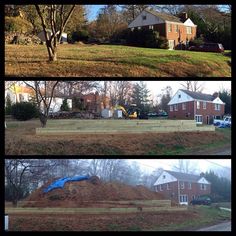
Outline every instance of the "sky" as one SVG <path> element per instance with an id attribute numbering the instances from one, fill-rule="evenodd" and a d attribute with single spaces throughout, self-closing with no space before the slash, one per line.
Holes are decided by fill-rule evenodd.
<path id="1" fill-rule="evenodd" d="M 185 159 L 190 161 L 190 168 L 195 169 L 196 169 L 196 174 L 198 173 L 205 172 L 211 170 L 226 170 L 231 169 L 231 159 Z M 129 162 L 133 162 L 133 161 L 137 162 L 140 166 L 141 170 L 145 172 L 150 174 L 153 171 L 158 168 L 162 168 L 166 170 L 173 170 L 173 166 L 178 162 L 178 159 L 130 159 Z"/>

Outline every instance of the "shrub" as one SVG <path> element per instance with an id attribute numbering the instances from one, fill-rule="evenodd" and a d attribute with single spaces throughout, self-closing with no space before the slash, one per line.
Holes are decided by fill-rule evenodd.
<path id="1" fill-rule="evenodd" d="M 70 110 L 69 106 L 67 102 L 67 99 L 64 99 L 62 104 L 60 108 L 61 111 L 69 111 Z"/>
<path id="2" fill-rule="evenodd" d="M 198 37 L 200 38 L 197 38 L 193 40 L 192 39 L 189 43 L 189 46 L 198 46 L 204 43 L 204 39 L 202 37 Z"/>
<path id="3" fill-rule="evenodd" d="M 11 115 L 12 109 L 12 104 L 9 94 L 6 98 L 6 102 L 5 113 L 7 115 Z"/>
<path id="4" fill-rule="evenodd" d="M 16 16 L 18 17 L 5 17 L 5 31 L 10 32 L 16 32 L 27 33 L 31 33 L 33 29 L 31 24 L 26 20 L 21 18 L 22 17 Z"/>
<path id="5" fill-rule="evenodd" d="M 131 31 L 127 32 L 126 36 L 126 40 L 129 45 L 145 47 L 154 48 L 168 49 L 169 48 L 168 41 L 165 37 L 159 36 L 159 32 L 144 28 L 140 29 L 135 28 L 133 31 Z"/>
<path id="6" fill-rule="evenodd" d="M 38 116 L 38 111 L 36 107 L 33 103 L 27 102 L 21 102 L 12 105 L 11 113 L 14 118 L 18 120 L 23 121 L 31 119 Z"/>
<path id="7" fill-rule="evenodd" d="M 168 40 L 164 37 L 160 36 L 157 40 L 157 48 L 164 49 L 169 49 L 169 45 Z"/>
<path id="8" fill-rule="evenodd" d="M 83 29 L 76 31 L 72 33 L 71 37 L 72 41 L 77 41 L 75 42 L 82 41 L 87 42 L 89 37 L 89 32 L 86 30 Z"/>

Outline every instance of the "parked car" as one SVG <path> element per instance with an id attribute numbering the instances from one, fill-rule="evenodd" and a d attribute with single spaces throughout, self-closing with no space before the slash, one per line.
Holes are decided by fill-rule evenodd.
<path id="1" fill-rule="evenodd" d="M 210 52 L 216 52 L 220 53 L 224 52 L 224 48 L 222 44 L 218 43 L 204 43 L 204 44 L 197 46 L 193 46 L 189 47 L 190 52 L 191 51 L 195 51 Z"/>
<path id="2" fill-rule="evenodd" d="M 213 123 L 214 125 L 222 128 L 227 127 L 231 127 L 231 116 L 227 116 L 222 120 L 218 119 L 214 119 Z"/>
<path id="3" fill-rule="evenodd" d="M 190 203 L 192 205 L 211 205 L 211 201 L 210 197 L 206 196 L 201 196 L 197 198 L 192 200 Z"/>

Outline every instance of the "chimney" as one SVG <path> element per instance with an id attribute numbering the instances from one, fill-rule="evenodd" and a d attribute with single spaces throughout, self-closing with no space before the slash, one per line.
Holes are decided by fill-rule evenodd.
<path id="1" fill-rule="evenodd" d="M 188 15 L 187 12 L 184 12 L 180 13 L 180 18 L 182 22 L 184 22 L 188 19 Z"/>
<path id="2" fill-rule="evenodd" d="M 214 92 L 216 93 L 212 93 L 214 94 L 212 95 L 214 99 L 218 97 L 219 97 L 219 93 L 218 92 Z"/>

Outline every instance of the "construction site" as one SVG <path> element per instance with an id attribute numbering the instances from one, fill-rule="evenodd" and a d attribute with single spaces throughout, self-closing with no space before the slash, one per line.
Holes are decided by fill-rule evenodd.
<path id="1" fill-rule="evenodd" d="M 59 218 L 59 222 L 63 218 L 67 223 L 67 229 L 80 230 L 94 230 L 94 227 L 98 229 L 109 229 L 108 222 L 113 220 L 116 225 L 122 220 L 124 225 L 124 219 L 133 217 L 135 221 L 139 221 L 144 217 L 149 217 L 155 214 L 160 215 L 163 219 L 174 212 L 178 214 L 188 215 L 186 206 L 179 206 L 175 203 L 165 198 L 159 193 L 154 192 L 143 186 L 132 186 L 116 182 L 103 182 L 97 176 L 87 177 L 81 177 L 54 179 L 32 192 L 30 196 L 19 204 L 17 208 L 7 207 L 6 212 L 11 220 L 10 226 L 16 223 L 20 217 L 26 219 L 32 218 L 30 221 L 37 219 L 41 222 L 45 222 L 39 226 L 24 224 L 25 227 L 31 229 L 49 229 L 53 216 L 55 223 Z M 95 220 L 94 225 L 88 226 L 92 220 Z M 56 222 L 54 227 L 62 228 Z M 130 222 L 126 221 L 125 225 L 129 227 Z M 75 218 L 77 221 L 77 226 L 75 226 Z M 61 224 L 65 227 L 65 222 Z M 67 219 L 71 220 L 70 224 Z"/>
<path id="2" fill-rule="evenodd" d="M 79 177 L 53 179 L 34 191 L 25 199 L 20 202 L 17 207 L 12 207 L 9 203 L 5 203 L 5 213 L 9 220 L 9 231 L 156 231 L 183 230 L 193 229 L 198 226 L 224 218 L 228 219 L 230 215 L 219 215 L 218 210 L 209 208 L 182 206 L 168 199 L 165 199 L 162 194 L 152 191 L 143 186 L 132 186 L 117 182 L 105 182 L 101 180 L 96 176 L 77 176 Z M 208 212 L 212 212 L 210 219 Z"/>

